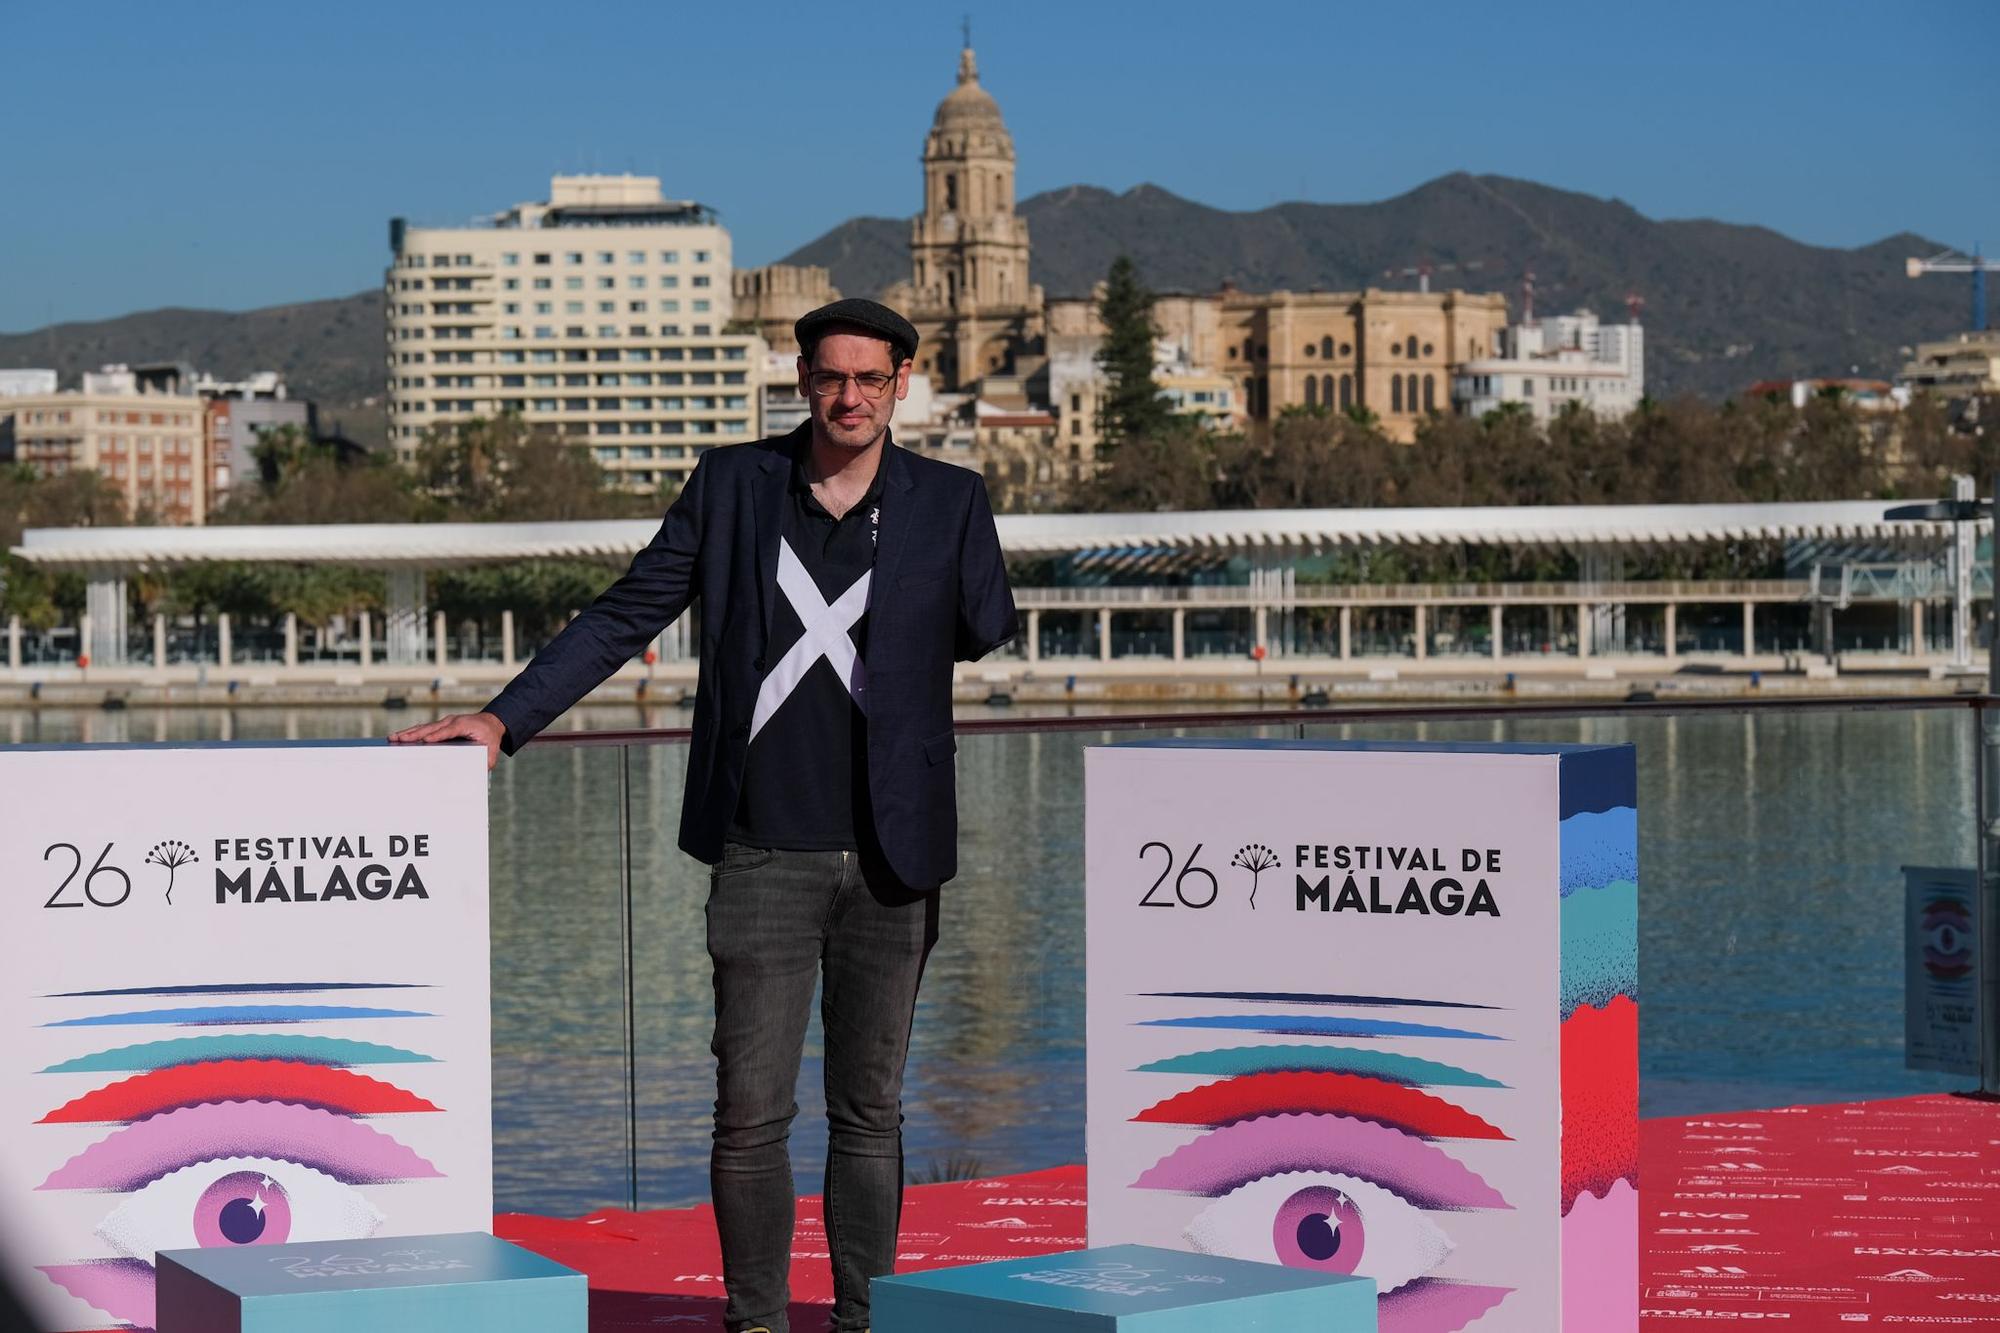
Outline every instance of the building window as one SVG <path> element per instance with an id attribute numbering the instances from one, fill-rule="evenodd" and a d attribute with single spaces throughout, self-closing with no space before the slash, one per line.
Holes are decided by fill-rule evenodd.
<path id="1" fill-rule="evenodd" d="M 1303 349 L 1303 353 L 1306 357 L 1310 358 L 1317 355 L 1317 347 L 1313 344 L 1309 343 L 1304 345 Z"/>
<path id="2" fill-rule="evenodd" d="M 707 275 L 694 275 L 691 280 L 691 286 L 698 288 L 706 288 L 711 286 L 711 278 Z"/>
<path id="3" fill-rule="evenodd" d="M 565 264 L 574 266 L 583 264 L 583 256 L 581 252 L 566 252 L 564 258 Z"/>
<path id="4" fill-rule="evenodd" d="M 1321 384 L 1321 404 L 1329 409 L 1333 408 L 1335 401 L 1335 383 L 1333 375 L 1329 374 L 1322 376 Z M 1198 399 L 1204 401 L 1208 400 L 1208 394 L 1198 395 Z"/>
<path id="5" fill-rule="evenodd" d="M 520 259 L 519 252 L 504 252 L 501 256 L 501 261 L 504 266 L 518 266 Z"/>
<path id="6" fill-rule="evenodd" d="M 1416 359 L 1418 355 L 1418 338 L 1414 335 L 1410 335 L 1407 344 L 1407 355 L 1412 359 Z"/>
<path id="7" fill-rule="evenodd" d="M 1335 353 L 1335 342 L 1330 336 L 1322 337 L 1320 345 L 1320 354 L 1322 358 L 1331 359 Z"/>
<path id="8" fill-rule="evenodd" d="M 1403 409 L 1403 383 L 1401 375 L 1392 375 L 1391 380 L 1392 388 L 1391 409 L 1392 413 L 1401 413 Z"/>
<path id="9" fill-rule="evenodd" d="M 705 264 L 711 261 L 711 252 L 704 250 L 698 250 L 693 253 L 693 262 L 697 264 Z"/>
<path id="10" fill-rule="evenodd" d="M 1352 355 L 1353 349 L 1351 344 L 1344 342 L 1340 344 L 1340 355 L 1344 358 Z"/>
<path id="11" fill-rule="evenodd" d="M 578 291 L 583 290 L 583 280 L 579 277 L 570 277 L 565 280 L 565 290 Z"/>
<path id="12" fill-rule="evenodd" d="M 1424 343 L 1422 349 L 1422 354 L 1426 359 L 1434 355 L 1434 345 L 1429 343 Z"/>
<path id="13" fill-rule="evenodd" d="M 1318 407 L 1318 381 L 1316 377 L 1308 375 L 1305 380 L 1305 405 L 1309 408 Z M 1308 352 L 1312 350 L 1309 345 Z"/>
<path id="14" fill-rule="evenodd" d="M 667 264 L 673 264 L 678 262 L 678 251 L 669 250 L 660 252 L 660 258 L 662 263 Z"/>
<path id="15" fill-rule="evenodd" d="M 1435 396 L 1435 376 L 1426 373 L 1423 380 L 1423 403 L 1425 412 L 1432 412 L 1436 411 Z"/>

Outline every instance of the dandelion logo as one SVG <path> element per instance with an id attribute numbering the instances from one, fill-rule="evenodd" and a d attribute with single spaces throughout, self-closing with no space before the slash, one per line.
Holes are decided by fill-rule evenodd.
<path id="1" fill-rule="evenodd" d="M 182 866 L 200 859 L 193 849 L 183 842 L 170 839 L 157 844 L 146 854 L 145 863 L 159 865 L 166 869 L 169 877 L 165 899 L 170 905 L 175 873 Z"/>
<path id="2" fill-rule="evenodd" d="M 1262 872 L 1279 864 L 1279 857 L 1269 848 L 1261 844 L 1249 844 L 1239 849 L 1231 859 L 1230 865 L 1248 870 L 1252 875 L 1252 886 L 1250 894 L 1250 905 L 1254 911 L 1257 885 Z"/>

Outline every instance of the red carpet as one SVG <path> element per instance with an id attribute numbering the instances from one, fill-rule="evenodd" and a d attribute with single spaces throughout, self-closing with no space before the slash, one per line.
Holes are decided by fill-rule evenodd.
<path id="1" fill-rule="evenodd" d="M 1641 1127 L 1643 1329 L 1648 1333 L 1699 1327 L 1771 1327 L 1797 1331 L 1900 1327 L 2000 1328 L 2000 1105 L 1942 1096 L 1650 1121 Z M 593 1331 L 720 1328 L 722 1293 L 712 1213 L 703 1207 L 636 1214 L 611 1209 L 569 1221 L 516 1214 L 496 1218 L 496 1233 L 590 1274 Z M 1084 1172 L 1079 1166 L 996 1179 L 916 1187 L 909 1191 L 902 1242 L 902 1267 L 913 1270 L 1079 1247 L 1084 1243 Z M 801 1199 L 793 1279 L 795 1329 L 819 1330 L 830 1294 L 818 1198 Z"/>

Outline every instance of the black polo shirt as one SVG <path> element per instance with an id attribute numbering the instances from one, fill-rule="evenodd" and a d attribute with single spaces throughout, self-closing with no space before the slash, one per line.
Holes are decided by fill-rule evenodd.
<path id="1" fill-rule="evenodd" d="M 753 846 L 794 850 L 859 850 L 859 834 L 873 830 L 868 803 L 864 657 L 882 486 L 881 468 L 863 499 L 837 521 L 812 495 L 801 453 L 793 462 L 784 513 L 775 600 L 740 799 L 728 838 Z"/>

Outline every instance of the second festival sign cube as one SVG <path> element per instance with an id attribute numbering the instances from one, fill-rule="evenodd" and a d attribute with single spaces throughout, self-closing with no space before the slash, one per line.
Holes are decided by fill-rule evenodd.
<path id="1" fill-rule="evenodd" d="M 1637 775 L 1631 746 L 1172 740 L 1095 748 L 1086 753 L 1089 1244 L 1145 1244 L 1374 1278 L 1382 1333 L 1633 1333 L 1637 1328 Z"/>

